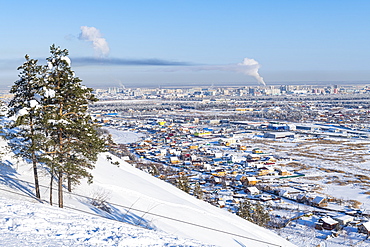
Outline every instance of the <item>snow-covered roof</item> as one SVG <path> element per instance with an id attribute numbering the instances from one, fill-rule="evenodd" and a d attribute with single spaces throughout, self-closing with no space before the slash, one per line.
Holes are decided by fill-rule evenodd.
<path id="1" fill-rule="evenodd" d="M 320 219 L 320 220 L 325 223 L 329 225 L 339 224 L 338 223 L 338 222 L 330 217 L 328 216 L 326 217 Z"/>
<path id="2" fill-rule="evenodd" d="M 362 226 L 368 230 L 370 231 L 370 221 L 362 223 Z"/>
<path id="3" fill-rule="evenodd" d="M 322 200 L 325 200 L 325 198 L 320 196 L 316 196 L 312 202 L 316 204 L 319 204 L 324 201 Z"/>
<path id="4" fill-rule="evenodd" d="M 245 178 L 245 175 L 239 174 L 235 176 L 236 181 L 237 180 L 241 180 L 244 176 Z"/>
<path id="5" fill-rule="evenodd" d="M 347 215 L 343 215 L 341 216 L 335 217 L 335 221 L 336 220 L 344 222 L 352 221 L 354 218 L 353 216 Z"/>
<path id="6" fill-rule="evenodd" d="M 251 193 L 259 193 L 259 191 L 256 187 L 252 186 L 253 187 L 247 187 L 247 190 Z"/>

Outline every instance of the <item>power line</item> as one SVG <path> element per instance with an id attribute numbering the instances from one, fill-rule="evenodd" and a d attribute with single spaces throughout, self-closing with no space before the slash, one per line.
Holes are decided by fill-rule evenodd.
<path id="1" fill-rule="evenodd" d="M 278 246 L 281 247 L 281 245 L 249 237 L 218 229 L 206 226 L 204 226 L 190 222 L 182 220 L 177 219 L 170 217 L 158 214 L 153 213 L 135 208 L 131 206 L 131 207 L 126 206 L 115 203 L 113 203 L 106 201 L 106 203 L 127 209 L 130 209 L 126 212 L 128 212 L 131 210 L 162 218 L 182 223 L 213 231 L 230 235 L 258 242 L 274 246 Z M 86 211 L 66 206 L 63 206 L 66 208 L 77 211 L 104 218 L 107 219 L 113 220 L 119 222 L 129 224 L 125 222 L 124 222 L 114 219 L 109 218 L 96 214 Z M 82 197 L 88 199 L 94 200 L 94 198 L 82 195 L 67 191 L 64 191 L 65 193 L 76 196 Z M 0 175 L 0 177 L 3 177 L 12 179 L 17 181 L 26 182 L 24 183 L 32 184 L 33 183 L 23 180 L 14 178 L 4 175 Z M 26 195 L 16 192 L 3 189 L 0 188 L 0 190 L 6 191 L 8 192 L 27 197 L 31 197 L 28 195 Z M 38 186 L 45 188 L 49 188 L 49 186 L 41 185 Z M 38 198 L 30 196 L 34 199 L 41 202 Z M 53 188 L 53 190 L 58 190 L 55 188 Z M 134 225 L 140 227 L 142 227 L 138 225 Z"/>

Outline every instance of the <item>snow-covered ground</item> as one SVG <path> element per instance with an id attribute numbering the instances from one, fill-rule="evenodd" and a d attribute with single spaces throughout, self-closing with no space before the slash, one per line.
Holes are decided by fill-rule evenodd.
<path id="1" fill-rule="evenodd" d="M 92 173 L 94 177 L 94 183 L 89 186 L 85 180 L 75 187 L 72 194 L 65 193 L 64 200 L 65 208 L 61 209 L 48 205 L 49 192 L 48 187 L 49 175 L 41 169 L 39 173 L 42 186 L 41 195 L 43 203 L 39 202 L 32 198 L 33 191 L 31 166 L 23 161 L 15 160 L 13 156 L 5 150 L 6 145 L 5 141 L 0 141 L 1 150 L 6 153 L 2 156 L 0 183 L 0 227 L 1 245 L 6 246 L 210 246 L 295 246 L 271 231 L 255 225 L 237 216 L 195 198 L 169 184 L 147 174 L 135 168 L 129 164 L 109 154 L 114 160 L 107 159 L 107 154 L 101 154 L 95 168 Z M 109 209 L 109 213 L 91 205 L 91 199 L 86 197 L 99 198 L 104 198 Z M 121 164 L 118 166 L 111 164 L 117 161 Z M 58 198 L 55 190 L 53 198 Z M 109 219 L 97 217 L 102 216 Z"/>
<path id="2" fill-rule="evenodd" d="M 140 140 L 143 136 L 142 134 L 131 131 L 124 131 L 111 128 L 108 129 L 115 143 L 120 144 L 124 144 L 136 142 Z"/>
<path id="3" fill-rule="evenodd" d="M 17 199 L 9 199 L 5 193 L 0 198 L 0 226 L 1 246 L 70 246 L 204 246 L 200 242 L 188 239 L 181 238 L 159 231 L 149 230 L 137 227 L 124 223 L 119 223 L 99 217 L 76 212 L 72 210 L 66 209 L 62 210 L 58 208 L 47 205 L 40 204 L 39 202 L 26 200 L 20 201 L 21 198 Z"/>

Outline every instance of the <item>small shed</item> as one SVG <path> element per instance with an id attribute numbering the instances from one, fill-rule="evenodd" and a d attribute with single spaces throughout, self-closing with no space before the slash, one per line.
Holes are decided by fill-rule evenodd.
<path id="1" fill-rule="evenodd" d="M 224 208 L 226 205 L 226 203 L 222 200 L 218 200 L 218 202 L 217 202 L 220 208 Z"/>
<path id="2" fill-rule="evenodd" d="M 354 219 L 354 217 L 349 215 L 345 215 L 337 217 L 334 218 L 340 225 L 345 226 L 349 223 L 353 221 Z"/>
<path id="3" fill-rule="evenodd" d="M 252 186 L 253 187 L 248 187 L 244 190 L 245 192 L 245 193 L 253 195 L 256 195 L 260 193 L 260 192 L 256 187 Z"/>
<path id="4" fill-rule="evenodd" d="M 292 173 L 285 169 L 279 169 L 278 171 L 279 175 L 284 176 L 288 176 L 292 175 Z"/>
<path id="5" fill-rule="evenodd" d="M 312 204 L 312 205 L 322 207 L 327 206 L 327 199 L 323 197 L 319 196 L 317 196 L 313 199 Z"/>
<path id="6" fill-rule="evenodd" d="M 252 154 L 263 154 L 263 151 L 258 148 L 254 148 L 252 151 Z"/>

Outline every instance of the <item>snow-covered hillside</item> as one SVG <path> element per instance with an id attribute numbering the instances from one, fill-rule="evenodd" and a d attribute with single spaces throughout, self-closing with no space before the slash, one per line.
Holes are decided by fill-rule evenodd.
<path id="1" fill-rule="evenodd" d="M 126 246 L 205 246 L 198 242 L 187 239 L 181 239 L 169 234 L 158 231 L 153 231 L 133 226 L 127 224 L 114 222 L 101 218 L 79 213 L 66 209 L 63 210 L 27 200 L 26 202 L 7 198 L 5 194 L 0 197 L 0 226 L 1 246 L 38 246 Z"/>
<path id="2" fill-rule="evenodd" d="M 4 155 L 0 166 L 2 177 L 0 177 L 0 214 L 1 218 L 0 231 L 2 243 L 8 246 L 180 246 L 294 246 L 294 245 L 270 231 L 255 225 L 232 214 L 193 197 L 169 184 L 147 174 L 133 167 L 129 164 L 109 154 L 113 160 L 107 160 L 107 154 L 101 154 L 93 172 L 94 180 L 93 184 L 89 185 L 84 181 L 74 189 L 73 194 L 65 194 L 65 210 L 49 206 L 47 202 L 40 203 L 30 197 L 33 193 L 31 166 L 21 161 L 16 161 L 9 153 Z M 108 203 L 109 213 L 91 205 L 91 199 L 86 197 L 104 197 Z M 42 199 L 46 200 L 50 196 L 46 185 L 50 182 L 47 172 L 40 172 L 42 188 Z M 3 151 L 6 145 L 5 141 L 1 141 Z M 119 162 L 120 166 L 112 165 L 115 161 Z M 103 216 L 112 220 L 105 219 L 98 216 Z M 55 192 L 54 198 L 58 198 Z M 92 216 L 86 213 L 98 215 Z M 20 193 L 15 194 L 7 191 Z"/>

